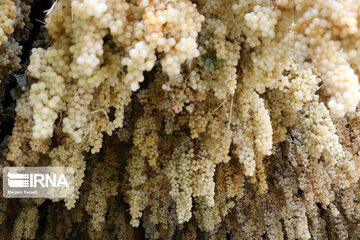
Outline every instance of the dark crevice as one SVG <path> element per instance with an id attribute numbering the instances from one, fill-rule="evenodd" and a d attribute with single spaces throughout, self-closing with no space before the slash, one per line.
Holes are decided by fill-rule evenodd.
<path id="1" fill-rule="evenodd" d="M 4 141 L 5 136 L 11 134 L 15 119 L 15 100 L 12 99 L 10 92 L 10 90 L 16 87 L 16 81 L 14 81 L 9 75 L 5 80 L 3 86 L 3 94 L 1 103 L 2 105 L 2 111 L 0 111 L 0 142 Z"/>
<path id="2" fill-rule="evenodd" d="M 47 224 L 48 207 L 52 204 L 52 201 L 48 199 L 47 198 L 38 208 L 38 216 L 39 214 L 38 225 L 39 227 L 37 231 L 36 232 L 36 239 L 41 239 L 41 237 L 39 237 L 44 235 Z"/>
<path id="3" fill-rule="evenodd" d="M 19 42 L 22 47 L 22 53 L 20 57 L 21 61 L 21 69 L 14 74 L 24 74 L 29 61 L 33 44 L 38 38 L 42 36 L 41 32 L 45 25 L 39 21 L 44 21 L 45 15 L 44 11 L 51 7 L 52 2 L 47 0 L 35 0 L 31 6 L 31 12 L 29 16 L 31 23 L 32 27 L 30 31 L 29 38 L 23 41 Z M 18 86 L 13 74 L 11 74 L 5 78 L 1 87 L 4 88 L 0 91 L 4 94 L 1 97 L 1 105 L 0 126 L 0 143 L 4 140 L 5 136 L 11 134 L 14 125 L 15 113 L 15 107 L 16 101 L 11 94 L 11 90 L 16 88 Z M 15 34 L 22 34 L 22 32 Z"/>
<path id="4" fill-rule="evenodd" d="M 44 11 L 51 8 L 52 2 L 53 1 L 45 0 L 35 0 L 32 5 L 31 8 L 30 19 L 32 24 L 32 28 L 30 31 L 30 36 L 28 40 L 24 42 L 20 42 L 23 47 L 21 58 L 21 62 L 24 64 L 28 60 L 30 56 L 33 43 L 37 40 L 39 36 L 41 36 L 40 32 L 43 27 L 44 29 L 44 24 L 41 22 L 44 22 L 46 13 Z"/>

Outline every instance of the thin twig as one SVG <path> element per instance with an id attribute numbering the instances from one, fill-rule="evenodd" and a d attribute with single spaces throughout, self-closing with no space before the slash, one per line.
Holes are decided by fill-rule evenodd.
<path id="1" fill-rule="evenodd" d="M 92 120 L 92 123 L 88 131 L 90 131 L 90 135 L 89 136 L 88 143 L 90 146 L 90 143 L 92 135 L 92 131 L 89 130 L 91 130 L 96 121 L 96 118 L 93 122 Z"/>
<path id="2" fill-rule="evenodd" d="M 198 155 L 197 155 L 199 158 L 204 159 L 202 156 Z"/>
<path id="3" fill-rule="evenodd" d="M 47 45 L 46 48 L 47 49 L 54 41 L 52 38 Z"/>
<path id="4" fill-rule="evenodd" d="M 97 109 L 99 110 L 95 110 L 89 113 L 93 114 L 99 112 L 103 112 L 106 116 L 109 121 L 109 119 L 108 115 L 105 110 L 101 109 Z"/>
<path id="5" fill-rule="evenodd" d="M 312 96 L 325 85 L 324 81 L 323 84 L 315 89 L 315 91 L 313 91 L 313 93 L 309 96 Z"/>
<path id="6" fill-rule="evenodd" d="M 98 82 L 97 87 L 99 86 L 101 82 L 102 74 L 100 74 Z"/>
<path id="7" fill-rule="evenodd" d="M 38 19 L 34 19 L 37 21 L 45 25 L 46 23 L 45 22 Z"/>
<path id="8" fill-rule="evenodd" d="M 228 132 L 230 129 L 232 114 L 233 101 L 233 97 L 232 96 L 230 108 L 229 119 L 228 126 L 226 130 L 225 134 L 222 140 L 218 146 L 212 150 L 209 154 L 210 155 L 220 147 L 224 141 Z"/>
<path id="9" fill-rule="evenodd" d="M 229 95 L 225 98 L 225 99 L 216 109 L 212 111 L 212 113 L 216 112 L 226 101 L 228 99 Z"/>
<path id="10" fill-rule="evenodd" d="M 231 99 L 230 109 L 228 125 L 224 136 L 220 143 L 211 151 L 210 152 L 208 155 L 210 155 L 220 147 L 223 143 L 230 129 L 232 117 L 233 100 L 233 96 Z M 196 156 L 202 159 L 205 158 L 199 155 Z"/>
<path id="11" fill-rule="evenodd" d="M 58 125 L 58 127 L 60 127 L 62 122 L 62 112 L 60 112 L 60 119 Z"/>
<path id="12" fill-rule="evenodd" d="M 70 162 L 72 162 L 72 161 L 77 153 L 84 142 L 83 140 L 85 139 L 91 130 L 96 121 L 96 120 L 97 119 L 93 120 L 91 125 L 88 129 L 86 133 L 83 138 L 83 139 L 80 144 L 79 144 L 72 157 Z M 90 139 L 89 137 L 89 141 L 90 143 Z M 91 138 L 91 133 L 90 136 Z"/>
<path id="13" fill-rule="evenodd" d="M 58 1 L 59 0 L 56 0 L 53 4 L 50 9 L 44 11 L 44 14 L 45 12 L 47 17 L 50 13 L 51 13 Z"/>

